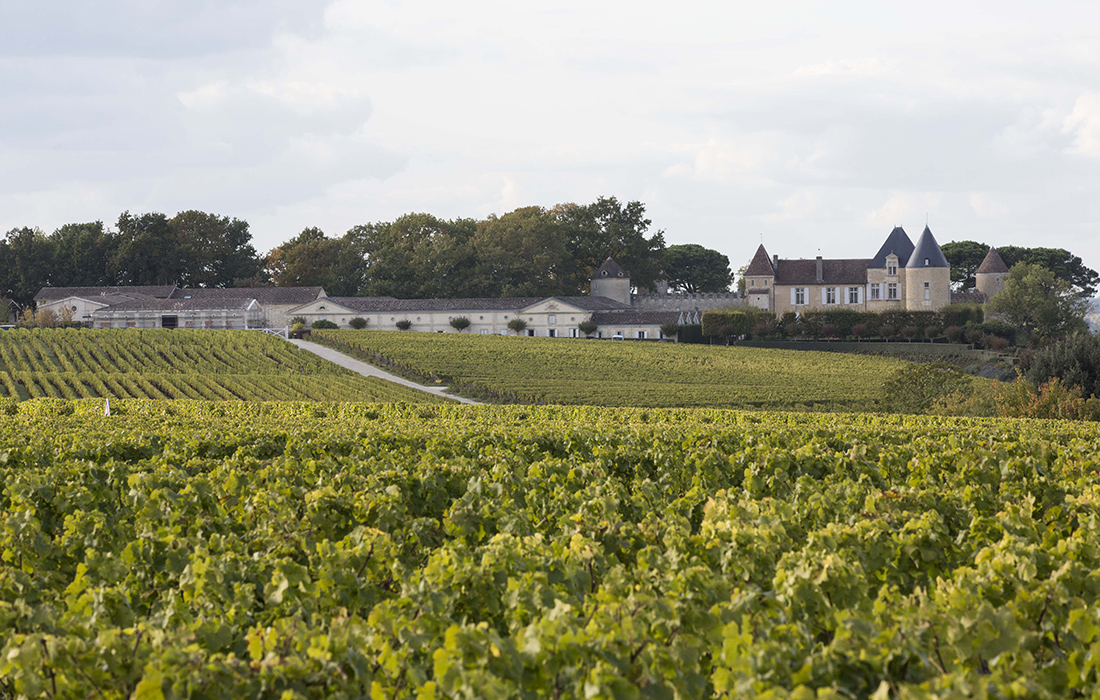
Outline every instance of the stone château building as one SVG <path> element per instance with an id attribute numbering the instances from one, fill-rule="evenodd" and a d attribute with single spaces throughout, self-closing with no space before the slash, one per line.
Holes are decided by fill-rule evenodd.
<path id="1" fill-rule="evenodd" d="M 746 293 L 750 305 L 776 314 L 844 308 L 860 311 L 915 310 L 937 310 L 951 303 L 950 267 L 930 229 L 926 226 L 915 246 L 901 226 L 893 229 L 874 257 L 869 259 L 784 259 L 769 256 L 762 243 L 745 271 Z"/>

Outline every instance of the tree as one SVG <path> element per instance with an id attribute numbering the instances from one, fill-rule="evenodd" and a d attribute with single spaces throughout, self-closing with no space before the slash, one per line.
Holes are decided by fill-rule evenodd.
<path id="1" fill-rule="evenodd" d="M 107 286 L 117 283 L 111 272 L 111 265 L 119 244 L 118 234 L 108 230 L 100 220 L 95 222 L 66 224 L 55 230 L 50 236 L 53 247 L 53 267 L 49 283 L 53 286 Z"/>
<path id="2" fill-rule="evenodd" d="M 167 285 L 179 283 L 190 262 L 188 254 L 181 246 L 165 215 L 156 212 L 132 216 L 128 211 L 121 214 L 117 223 L 119 240 L 111 261 L 111 273 L 117 284 L 126 285 Z"/>
<path id="3" fill-rule="evenodd" d="M 679 325 L 675 323 L 665 323 L 660 326 L 660 332 L 663 337 L 668 338 L 672 338 L 678 336 L 680 329 Z"/>
<path id="4" fill-rule="evenodd" d="M 523 319 L 515 318 L 508 322 L 507 327 L 511 330 L 518 334 L 522 333 L 527 329 L 527 323 Z"/>
<path id="5" fill-rule="evenodd" d="M 471 272 L 478 266 L 472 242 L 477 223 L 470 220 L 447 221 L 428 214 L 407 214 L 390 223 L 383 222 L 354 226 L 346 237 L 363 265 L 362 293 L 372 296 L 388 295 L 403 298 L 453 298 L 480 295 L 473 292 L 479 281 Z"/>
<path id="6" fill-rule="evenodd" d="M 1011 268 L 1017 263 L 1024 262 L 1044 267 L 1069 284 L 1073 293 L 1088 300 L 1095 296 L 1100 279 L 1100 274 L 1084 265 L 1080 258 L 1065 250 L 1039 247 L 1031 248 L 1012 246 L 998 247 L 998 252 L 1007 266 Z"/>
<path id="7" fill-rule="evenodd" d="M 192 210 L 178 213 L 167 222 L 180 253 L 184 256 L 186 263 L 177 281 L 180 285 L 191 287 L 231 287 L 239 280 L 253 279 L 263 269 L 263 261 L 252 246 L 248 223 L 243 220 Z"/>
<path id="8" fill-rule="evenodd" d="M 697 244 L 686 244 L 667 247 L 664 253 L 664 274 L 671 288 L 687 293 L 706 293 L 727 291 L 733 280 L 733 275 L 730 269 L 728 257 L 717 251 L 709 249 Z"/>
<path id="9" fill-rule="evenodd" d="M 0 296 L 7 296 L 23 306 L 30 304 L 39 290 L 49 284 L 53 266 L 53 247 L 51 242 L 43 232 L 36 228 L 23 227 L 9 231 L 0 246 Z"/>
<path id="10" fill-rule="evenodd" d="M 472 324 L 471 323 L 470 319 L 464 316 L 452 318 L 449 323 L 456 331 L 461 332 Z"/>
<path id="11" fill-rule="evenodd" d="M 941 246 L 942 251 L 950 266 L 950 277 L 953 288 L 959 290 L 974 288 L 976 284 L 975 274 L 988 252 L 990 247 L 984 243 L 966 240 L 967 241 L 952 241 Z"/>
<path id="12" fill-rule="evenodd" d="M 266 258 L 265 269 L 277 286 L 322 286 L 330 296 L 352 296 L 358 293 L 362 283 L 364 264 L 350 237 L 335 239 L 327 238 L 319 228 L 305 228 L 300 234 L 269 252 Z"/>
<path id="13" fill-rule="evenodd" d="M 1057 276 L 1050 269 L 1031 263 L 1018 263 L 1013 266 L 1004 282 L 1004 288 L 987 303 L 992 312 L 1005 314 L 1009 321 L 1025 332 L 1035 341 L 1087 330 L 1084 318 L 1088 302 L 1079 296 L 1069 282 Z"/>
<path id="14" fill-rule="evenodd" d="M 1056 342 L 1035 352 L 1026 371 L 1026 377 L 1038 387 L 1056 377 L 1066 387 L 1079 387 L 1083 396 L 1100 398 L 1100 337 L 1085 333 L 1079 333 Z"/>
<path id="15" fill-rule="evenodd" d="M 587 320 L 578 324 L 578 330 L 583 333 L 587 337 L 589 337 L 598 330 L 598 324 L 591 320 Z"/>
<path id="16" fill-rule="evenodd" d="M 567 259 L 561 273 L 567 287 L 578 293 L 587 290 L 588 279 L 610 255 L 631 275 L 631 284 L 638 289 L 652 289 L 660 277 L 665 244 L 663 231 L 659 230 L 651 236 L 646 237 L 652 221 L 645 217 L 645 205 L 637 201 L 622 204 L 614 197 L 601 197 L 590 205 L 560 204 L 549 211 L 562 230 L 566 241 Z"/>

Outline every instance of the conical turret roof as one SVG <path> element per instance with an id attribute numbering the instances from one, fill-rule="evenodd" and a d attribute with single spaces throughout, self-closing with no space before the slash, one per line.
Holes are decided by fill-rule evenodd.
<path id="1" fill-rule="evenodd" d="M 917 242 L 914 250 L 910 256 L 905 268 L 938 267 L 950 267 L 938 243 L 927 225 Z"/>
<path id="2" fill-rule="evenodd" d="M 767 252 L 761 243 L 757 250 L 749 265 L 744 272 L 744 276 L 774 276 L 775 271 Z"/>
<path id="3" fill-rule="evenodd" d="M 625 271 L 609 256 L 590 278 L 592 280 L 604 278 L 624 278 L 629 279 L 629 274 Z"/>
<path id="4" fill-rule="evenodd" d="M 867 268 L 886 269 L 886 258 L 891 254 L 897 255 L 899 266 L 905 267 L 914 249 L 914 245 L 902 227 L 898 226 L 894 228 L 869 264 Z"/>
<path id="5" fill-rule="evenodd" d="M 980 265 L 976 270 L 976 274 L 995 273 L 1008 273 L 1009 269 L 995 248 L 991 247 L 987 254 Z"/>

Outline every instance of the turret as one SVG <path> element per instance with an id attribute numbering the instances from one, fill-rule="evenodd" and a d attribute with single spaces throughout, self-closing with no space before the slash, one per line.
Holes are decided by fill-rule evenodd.
<path id="1" fill-rule="evenodd" d="M 930 229 L 926 226 L 915 246 L 905 266 L 905 305 L 908 310 L 938 310 L 950 303 L 950 266 Z"/>
<path id="2" fill-rule="evenodd" d="M 1009 269 L 995 248 L 991 248 L 975 272 L 976 288 L 985 296 L 986 302 L 1003 289 L 1005 279 L 1009 273 Z"/>
<path id="3" fill-rule="evenodd" d="M 631 305 L 631 287 L 629 274 L 620 267 L 612 258 L 608 257 L 590 278 L 590 295 L 594 297 L 599 296 L 605 297 L 629 306 Z"/>
<path id="4" fill-rule="evenodd" d="M 743 275 L 745 282 L 745 291 L 749 304 L 754 307 L 766 310 L 772 310 L 771 294 L 774 287 L 775 268 L 762 243 L 758 248 L 752 260 L 746 269 Z"/>

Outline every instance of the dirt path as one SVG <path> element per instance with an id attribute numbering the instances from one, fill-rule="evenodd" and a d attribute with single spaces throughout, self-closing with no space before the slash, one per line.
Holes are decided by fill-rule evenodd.
<path id="1" fill-rule="evenodd" d="M 292 339 L 288 341 L 296 345 L 303 350 L 310 352 L 334 363 L 364 376 L 380 378 L 406 387 L 467 404 L 484 405 L 482 402 L 446 393 L 446 387 L 438 386 L 427 386 L 416 383 L 384 371 L 376 367 L 319 344 L 308 341 Z"/>

